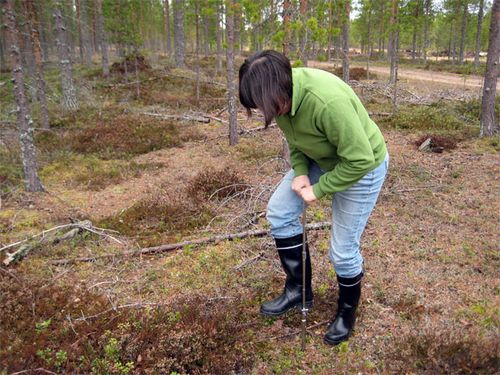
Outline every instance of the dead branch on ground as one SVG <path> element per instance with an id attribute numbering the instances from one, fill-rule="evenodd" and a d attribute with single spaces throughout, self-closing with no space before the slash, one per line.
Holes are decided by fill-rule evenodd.
<path id="1" fill-rule="evenodd" d="M 60 259 L 49 262 L 54 265 L 65 265 L 80 262 L 92 262 L 101 259 L 106 259 L 118 257 L 135 256 L 154 254 L 169 252 L 174 250 L 181 249 L 187 246 L 196 246 L 208 244 L 216 244 L 228 240 L 228 241 L 250 237 L 261 237 L 269 234 L 271 232 L 266 229 L 252 230 L 243 232 L 220 235 L 198 239 L 184 241 L 176 243 L 160 245 L 160 246 L 136 249 L 116 254 L 108 254 L 100 256 L 90 257 L 82 257 L 70 259 Z M 306 225 L 306 229 L 311 230 L 320 230 L 331 226 L 331 222 L 320 222 Z"/>
<path id="2" fill-rule="evenodd" d="M 154 117 L 160 118 L 166 120 L 172 119 L 175 120 L 179 120 L 194 121 L 204 123 L 209 123 L 211 119 L 207 116 L 190 115 L 190 114 L 179 115 L 165 114 L 146 112 L 141 112 L 141 114 Z"/>
<path id="3" fill-rule="evenodd" d="M 49 229 L 25 239 L 5 246 L 0 249 L 2 251 L 20 246 L 17 250 L 11 253 L 6 252 L 6 257 L 3 261 L 4 265 L 9 266 L 11 263 L 20 261 L 23 258 L 31 251 L 38 248 L 42 245 L 47 244 L 54 244 L 74 238 L 77 235 L 85 231 L 93 233 L 112 240 L 122 245 L 123 245 L 123 242 L 106 233 L 107 230 L 93 226 L 91 221 L 87 220 L 78 222 L 62 225 Z M 63 233 L 59 233 L 66 228 L 70 230 Z"/>

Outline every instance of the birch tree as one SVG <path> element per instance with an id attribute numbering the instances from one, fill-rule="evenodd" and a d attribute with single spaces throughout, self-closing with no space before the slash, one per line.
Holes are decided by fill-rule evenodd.
<path id="1" fill-rule="evenodd" d="M 24 72 L 22 64 L 19 35 L 21 35 L 14 12 L 14 0 L 0 0 L 5 19 L 4 20 L 7 30 L 13 77 L 14 94 L 17 107 L 17 121 L 21 151 L 24 176 L 26 189 L 31 192 L 40 192 L 45 190 L 39 178 L 37 170 L 37 159 L 36 150 L 33 139 L 33 123 L 29 111 L 28 102 L 24 86 Z"/>

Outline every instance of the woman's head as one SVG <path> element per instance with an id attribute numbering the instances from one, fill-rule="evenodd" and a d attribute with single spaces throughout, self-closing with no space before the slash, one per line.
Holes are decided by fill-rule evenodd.
<path id="1" fill-rule="evenodd" d="M 280 53 L 272 50 L 265 50 L 267 51 L 258 52 L 246 59 L 239 71 L 239 95 L 241 104 L 250 112 L 250 108 L 257 108 L 263 112 L 265 119 L 266 128 L 274 117 L 287 113 L 290 110 L 292 98 L 292 71 L 290 63 L 287 57 Z"/>

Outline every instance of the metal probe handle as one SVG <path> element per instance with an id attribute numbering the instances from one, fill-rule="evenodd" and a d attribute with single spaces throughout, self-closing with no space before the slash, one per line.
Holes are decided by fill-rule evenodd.
<path id="1" fill-rule="evenodd" d="M 307 314 L 308 310 L 306 306 L 306 262 L 307 254 L 306 231 L 306 210 L 307 206 L 304 201 L 303 206 L 302 223 L 303 227 L 302 258 L 302 310 L 301 308 L 302 314 L 302 351 L 305 351 L 306 343 L 306 336 Z"/>

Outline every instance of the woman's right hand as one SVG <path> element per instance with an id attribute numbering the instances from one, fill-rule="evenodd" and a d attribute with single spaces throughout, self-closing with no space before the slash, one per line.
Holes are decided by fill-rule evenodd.
<path id="1" fill-rule="evenodd" d="M 291 188 L 295 192 L 300 195 L 300 191 L 305 187 L 307 187 L 311 185 L 309 179 L 307 175 L 302 175 L 300 176 L 294 177 Z"/>

